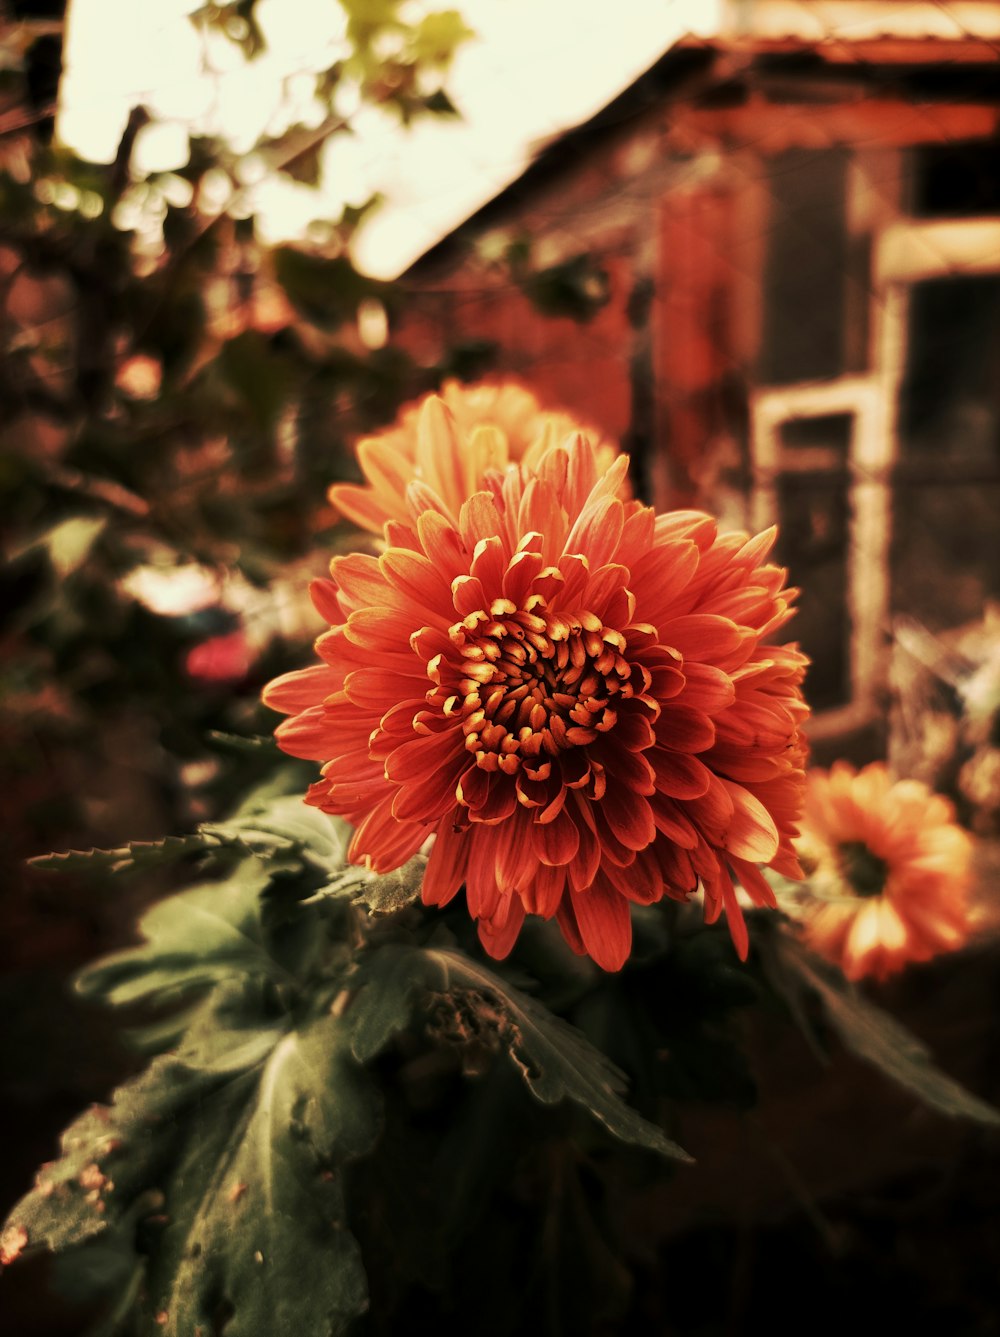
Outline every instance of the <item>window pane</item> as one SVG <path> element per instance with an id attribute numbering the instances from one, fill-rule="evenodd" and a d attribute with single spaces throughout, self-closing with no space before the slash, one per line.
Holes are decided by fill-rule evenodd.
<path id="1" fill-rule="evenodd" d="M 915 284 L 911 289 L 907 360 L 900 401 L 901 458 L 997 462 L 1000 458 L 1000 276 L 973 275 L 931 279 Z"/>
<path id="2" fill-rule="evenodd" d="M 914 151 L 911 210 L 918 217 L 956 217 L 995 214 L 1000 213 L 1000 142 L 987 140 L 921 146 Z"/>
<path id="3" fill-rule="evenodd" d="M 850 624 L 847 608 L 847 572 L 849 513 L 846 472 L 784 474 L 778 482 L 778 506 L 780 533 L 778 551 L 781 562 L 790 568 L 790 583 L 801 588 L 799 611 L 788 631 L 791 638 L 799 640 L 803 650 L 812 660 L 807 679 L 807 695 L 815 711 L 845 704 L 850 698 L 849 650 Z"/>
<path id="4" fill-rule="evenodd" d="M 792 419 L 781 424 L 779 431 L 781 446 L 792 451 L 822 449 L 832 452 L 838 460 L 846 464 L 849 450 L 853 426 L 853 413 L 838 413 Z"/>
<path id="5" fill-rule="evenodd" d="M 941 278 L 914 284 L 911 294 L 906 367 L 901 389 L 899 459 L 895 483 L 893 559 L 893 601 L 895 609 L 913 614 L 935 629 L 944 629 L 981 616 L 986 599 L 1000 597 L 1000 275 Z"/>

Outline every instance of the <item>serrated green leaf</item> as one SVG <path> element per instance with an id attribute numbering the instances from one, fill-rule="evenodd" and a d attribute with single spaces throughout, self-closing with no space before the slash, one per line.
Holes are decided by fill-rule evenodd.
<path id="1" fill-rule="evenodd" d="M 532 1094 L 544 1104 L 555 1105 L 567 1099 L 580 1107 L 617 1139 L 673 1159 L 691 1160 L 685 1151 L 623 1101 L 624 1077 L 579 1031 L 518 990 L 493 971 L 459 951 L 441 947 L 413 948 L 388 944 L 374 951 L 359 973 L 361 992 L 351 1007 L 354 1055 L 363 1063 L 372 1060 L 409 1024 L 416 1009 L 427 1016 L 427 995 L 437 995 L 452 1005 L 462 1003 L 455 1019 L 455 1036 L 505 1053 Z"/>
<path id="2" fill-rule="evenodd" d="M 202 1325 L 208 1330 L 223 1296 L 232 1308 L 225 1330 L 234 1337 L 257 1337 L 263 1333 L 340 1334 L 367 1307 L 367 1287 L 357 1244 L 345 1225 L 339 1166 L 369 1150 L 380 1128 L 380 1108 L 375 1090 L 351 1057 L 342 1025 L 327 1016 L 300 1031 L 285 1035 L 270 1055 L 237 1121 L 230 1106 L 191 1139 L 166 1200 L 170 1217 L 148 1275 L 151 1307 L 167 1336 L 188 1337 Z"/>
<path id="3" fill-rule="evenodd" d="M 282 795 L 263 804 L 251 804 L 223 822 L 205 824 L 200 829 L 202 833 L 223 843 L 241 844 L 260 856 L 268 857 L 280 851 L 296 853 L 319 872 L 329 875 L 342 870 L 350 829 L 345 822 L 306 804 L 300 795 Z"/>
<path id="4" fill-rule="evenodd" d="M 116 1090 L 111 1106 L 95 1105 L 78 1117 L 62 1135 L 60 1156 L 40 1169 L 33 1188 L 11 1211 L 6 1228 L 23 1230 L 28 1248 L 44 1246 L 56 1252 L 82 1244 L 116 1226 L 140 1203 L 146 1212 L 157 1210 L 161 1202 L 162 1169 L 172 1155 L 183 1109 L 201 1100 L 219 1079 L 192 1072 L 171 1055 L 156 1059 L 141 1075 Z"/>
<path id="5" fill-rule="evenodd" d="M 340 1335 L 367 1306 L 366 1282 L 356 1242 L 346 1226 L 341 1166 L 371 1149 L 382 1124 L 378 1093 L 352 1056 L 346 1025 L 328 1013 L 294 1031 L 271 1024 L 254 1037 L 250 1028 L 227 1032 L 217 1016 L 205 1029 L 215 1029 L 217 1046 L 229 1042 L 228 1062 L 195 1067 L 193 1048 L 156 1060 L 143 1074 L 118 1090 L 110 1107 L 94 1107 L 67 1129 L 60 1158 L 42 1169 L 34 1189 L 17 1204 L 8 1220 L 6 1239 L 57 1250 L 75 1249 L 71 1263 L 83 1285 L 119 1287 L 116 1310 L 121 1315 L 134 1306 L 135 1331 L 159 1331 L 179 1337 L 213 1329 L 222 1305 L 231 1337 L 257 1337 L 264 1332 Z M 147 1217 L 146 1267 L 131 1243 L 136 1222 Z"/>
<path id="6" fill-rule="evenodd" d="M 1000 1125 L 1000 1112 L 937 1068 L 926 1046 L 902 1025 L 865 998 L 836 971 L 814 956 L 790 934 L 782 933 L 776 942 L 779 958 L 819 1000 L 827 1021 L 847 1048 L 858 1057 L 874 1066 L 929 1106 L 948 1116 L 966 1118 L 992 1126 Z"/>
<path id="7" fill-rule="evenodd" d="M 416 855 L 400 868 L 385 874 L 375 873 L 361 866 L 349 865 L 340 867 L 330 881 L 316 892 L 314 900 L 330 899 L 347 900 L 352 904 L 365 906 L 372 914 L 387 915 L 404 908 L 418 899 L 421 893 L 423 877 L 427 861 L 425 856 Z"/>
<path id="8" fill-rule="evenodd" d="M 93 849 L 86 851 L 70 851 L 37 856 L 28 860 L 30 866 L 43 871 L 102 873 L 115 873 L 150 867 L 161 867 L 195 854 L 218 848 L 224 841 L 204 831 L 182 836 L 170 836 L 154 842 L 132 842 L 115 849 Z"/>

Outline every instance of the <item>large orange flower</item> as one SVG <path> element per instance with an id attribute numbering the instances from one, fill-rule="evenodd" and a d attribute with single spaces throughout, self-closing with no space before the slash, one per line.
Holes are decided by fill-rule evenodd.
<path id="1" fill-rule="evenodd" d="M 893 780 L 883 763 L 872 764 L 858 772 L 846 762 L 836 762 L 829 772 L 809 772 L 803 837 L 800 846 L 804 862 L 813 869 L 809 886 L 814 896 L 804 904 L 806 940 L 816 951 L 839 964 L 851 980 L 870 975 L 881 979 L 912 961 L 923 961 L 964 944 L 969 932 L 967 898 L 971 844 L 968 835 L 955 824 L 951 803 L 916 780 Z"/>
<path id="2" fill-rule="evenodd" d="M 357 825 L 348 856 L 382 872 L 399 866 L 434 835 L 424 883 L 424 903 L 444 904 L 464 885 L 485 949 L 498 958 L 510 951 L 526 912 L 557 918 L 570 945 L 608 969 L 619 969 L 631 948 L 630 904 L 688 898 L 701 884 L 709 921 L 725 909 L 739 953 L 745 957 L 748 939 L 731 878 L 734 873 L 755 904 L 775 904 L 759 863 L 799 876 L 793 844 L 804 778 L 799 728 L 807 712 L 799 690 L 805 661 L 796 648 L 772 643 L 792 613 L 783 570 L 766 562 L 774 534 L 720 536 L 711 517 L 694 511 L 663 514 L 617 496 L 628 467 L 624 456 L 602 473 L 595 449 L 580 435 L 545 452 L 533 474 L 522 467 L 487 476 L 488 487 L 464 502 L 457 517 L 424 482 L 409 486 L 410 525 L 388 524 L 384 554 L 338 556 L 314 594 L 331 627 L 316 643 L 322 664 L 278 678 L 264 694 L 269 705 L 292 716 L 276 732 L 285 751 L 325 763 L 308 801 Z"/>
<path id="3" fill-rule="evenodd" d="M 487 381 L 468 386 L 452 379 L 444 383 L 440 396 L 431 395 L 403 409 L 393 426 L 358 443 L 357 454 L 367 485 L 335 484 L 329 490 L 330 501 L 347 519 L 380 536 L 387 520 L 411 521 L 405 491 L 415 477 L 433 489 L 456 521 L 462 504 L 485 484 L 486 473 L 518 462 L 532 468 L 550 446 L 583 429 L 596 441 L 600 436 L 563 412 L 544 411 L 533 393 L 514 380 Z M 597 447 L 600 468 L 608 468 L 619 451 L 617 445 L 602 440 Z M 437 407 L 443 403 L 451 416 L 446 420 Z"/>

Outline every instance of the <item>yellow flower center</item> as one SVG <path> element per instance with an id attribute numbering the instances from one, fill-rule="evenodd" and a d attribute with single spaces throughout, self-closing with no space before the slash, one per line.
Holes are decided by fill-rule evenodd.
<path id="1" fill-rule="evenodd" d="M 625 659 L 626 638 L 591 612 L 551 613 L 540 596 L 532 596 L 523 609 L 508 599 L 495 599 L 488 610 L 478 610 L 450 628 L 449 633 L 463 660 L 463 672 L 442 705 L 445 716 L 461 715 L 466 747 L 482 769 L 515 775 L 522 765 L 529 779 L 546 780 L 551 770 L 550 760 L 566 749 L 588 745 L 613 728 L 617 720 L 616 702 L 649 688 L 649 672 Z"/>

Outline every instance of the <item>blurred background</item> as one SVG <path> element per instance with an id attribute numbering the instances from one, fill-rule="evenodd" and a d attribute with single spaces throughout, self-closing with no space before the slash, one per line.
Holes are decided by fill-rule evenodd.
<path id="1" fill-rule="evenodd" d="M 447 378 L 518 377 L 549 407 L 567 408 L 626 446 L 639 492 L 658 506 L 704 506 L 733 528 L 781 524 L 780 555 L 803 592 L 796 630 L 809 656 L 815 759 L 881 757 L 948 794 L 981 843 L 982 933 L 970 949 L 878 991 L 978 1093 L 997 1101 L 1000 1009 L 993 932 L 1000 791 L 1000 7 L 991 0 L 635 0 L 624 6 L 554 0 L 467 0 L 452 10 L 410 0 L 4 1 L 0 5 L 0 516 L 5 557 L 0 615 L 0 738 L 3 754 L 0 919 L 5 1205 L 22 1192 L 67 1120 L 130 1067 L 105 1018 L 71 1001 L 66 983 L 77 966 L 132 937 L 137 910 L 169 883 L 97 885 L 24 869 L 27 856 L 158 838 L 220 815 L 277 764 L 258 691 L 272 675 L 305 662 L 318 625 L 305 593 L 337 547 L 358 541 L 325 500 L 329 483 L 358 477 L 351 445 Z M 791 1261 L 833 1332 L 873 1286 L 894 1322 L 929 1312 L 956 1334 L 1000 1332 L 994 1285 L 1000 1253 L 993 1142 L 922 1113 L 850 1067 L 822 1071 L 805 1049 L 774 1040 L 757 1037 L 764 1100 L 755 1126 L 707 1109 L 686 1136 L 702 1167 L 676 1196 L 637 1208 L 638 1332 L 739 1333 L 767 1313 Z M 17 1335 L 76 1333 L 80 1316 L 42 1295 L 43 1264 L 4 1278 Z M 699 1288 L 710 1274 L 730 1282 L 709 1302 Z"/>

